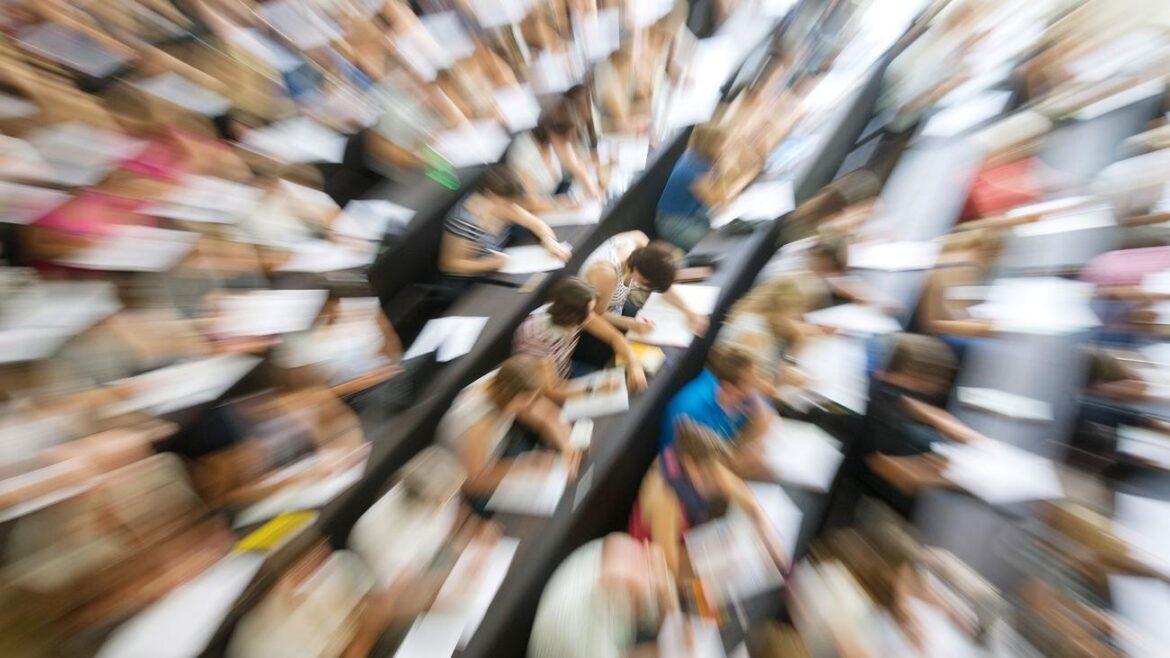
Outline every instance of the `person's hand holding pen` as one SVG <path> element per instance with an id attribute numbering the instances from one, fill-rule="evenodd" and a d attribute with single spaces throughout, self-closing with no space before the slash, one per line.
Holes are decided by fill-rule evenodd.
<path id="1" fill-rule="evenodd" d="M 564 244 L 556 240 L 555 234 L 542 238 L 541 244 L 549 253 L 562 262 L 567 262 L 572 254 L 571 250 Z"/>
<path id="2" fill-rule="evenodd" d="M 646 335 L 653 331 L 656 325 L 650 318 L 639 317 L 632 320 L 632 329 L 634 333 Z"/>

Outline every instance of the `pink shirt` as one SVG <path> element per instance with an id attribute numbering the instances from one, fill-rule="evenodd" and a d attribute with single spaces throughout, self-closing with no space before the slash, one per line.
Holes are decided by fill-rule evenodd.
<path id="1" fill-rule="evenodd" d="M 1110 251 L 1095 258 L 1084 267 L 1081 273 L 1081 279 L 1099 286 L 1140 286 L 1145 275 L 1151 274 L 1170 268 L 1170 247 L 1148 247 L 1142 248 Z"/>

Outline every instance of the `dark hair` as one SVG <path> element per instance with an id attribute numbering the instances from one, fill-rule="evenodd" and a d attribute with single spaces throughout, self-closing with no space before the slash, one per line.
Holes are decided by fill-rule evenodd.
<path id="1" fill-rule="evenodd" d="M 533 358 L 524 356 L 514 356 L 504 361 L 496 373 L 488 384 L 488 394 L 497 407 L 502 409 L 517 396 L 538 391 L 541 385 L 537 375 L 539 369 L 538 364 Z"/>
<path id="2" fill-rule="evenodd" d="M 524 191 L 523 187 L 517 176 L 511 169 L 504 165 L 497 164 L 489 168 L 484 174 L 479 186 L 480 191 L 509 199 L 514 199 L 523 195 Z"/>
<path id="3" fill-rule="evenodd" d="M 848 247 L 846 241 L 841 238 L 820 238 L 810 249 L 810 254 L 815 257 L 819 257 L 828 260 L 835 271 L 842 271 L 846 268 Z"/>
<path id="4" fill-rule="evenodd" d="M 909 333 L 901 333 L 895 336 L 886 371 L 893 373 L 901 373 L 919 376 L 931 376 L 938 377 L 948 382 L 952 381 L 957 371 L 957 360 L 955 354 L 947 344 L 935 337 Z"/>
<path id="5" fill-rule="evenodd" d="M 707 367 L 718 380 L 729 382 L 733 384 L 739 384 L 747 373 L 755 366 L 752 352 L 741 346 L 729 344 L 715 346 L 709 355 L 707 361 Z"/>
<path id="6" fill-rule="evenodd" d="M 654 241 L 645 246 L 634 250 L 628 258 L 627 263 L 631 269 L 646 279 L 652 291 L 661 293 L 666 291 L 673 285 L 677 270 L 673 246 L 663 241 Z"/>
<path id="7" fill-rule="evenodd" d="M 551 302 L 548 312 L 554 324 L 561 326 L 573 326 L 582 324 L 588 317 L 589 311 L 589 305 L 594 299 L 596 293 L 592 286 L 581 278 L 575 277 L 566 277 L 554 285 L 550 294 Z"/>
<path id="8" fill-rule="evenodd" d="M 570 135 L 575 127 L 572 117 L 567 106 L 563 104 L 558 104 L 543 112 L 539 118 L 536 126 L 531 129 L 532 134 L 540 143 L 548 143 L 553 135 L 563 136 Z"/>

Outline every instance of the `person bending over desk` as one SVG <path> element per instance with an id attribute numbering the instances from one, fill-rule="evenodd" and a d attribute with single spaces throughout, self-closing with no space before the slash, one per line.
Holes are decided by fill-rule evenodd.
<path id="1" fill-rule="evenodd" d="M 657 656 L 654 642 L 638 644 L 640 631 L 653 633 L 669 611 L 678 609 L 677 590 L 665 564 L 661 549 L 653 545 L 638 542 L 625 534 L 616 533 L 591 541 L 578 548 L 563 561 L 551 577 L 541 596 L 528 645 L 528 658 L 629 658 Z"/>
<path id="2" fill-rule="evenodd" d="M 567 277 L 554 286 L 550 295 L 551 303 L 532 312 L 516 330 L 513 339 L 513 353 L 532 357 L 538 360 L 538 369 L 542 373 L 544 394 L 557 402 L 564 402 L 567 398 L 585 392 L 567 381 L 573 374 L 574 365 L 572 359 L 582 330 L 610 346 L 615 354 L 621 355 L 625 358 L 627 383 L 630 392 L 638 392 L 646 387 L 646 378 L 638 357 L 623 335 L 601 316 L 597 314 L 594 288 L 579 277 Z"/>
<path id="3" fill-rule="evenodd" d="M 675 430 L 679 422 L 685 419 L 706 428 L 731 445 L 730 466 L 736 474 L 745 477 L 764 472 L 766 468 L 762 463 L 762 437 L 777 416 L 761 394 L 763 384 L 754 355 L 742 347 L 718 344 L 712 351 L 701 374 L 682 388 L 667 405 L 660 428 L 659 445 L 660 454 L 675 444 Z"/>
<path id="4" fill-rule="evenodd" d="M 522 462 L 526 468 L 549 469 L 553 464 L 552 454 L 545 452 L 533 452 L 520 457 L 526 446 L 512 446 L 524 440 L 514 440 L 513 426 L 517 421 L 554 449 L 569 457 L 573 466 L 578 455 L 569 447 L 569 425 L 560 417 L 559 408 L 540 394 L 539 364 L 531 358 L 513 357 L 501 364 L 500 368 L 463 389 L 440 421 L 437 431 L 438 442 L 455 452 L 468 475 L 462 491 L 472 499 L 488 497 L 509 471 Z"/>
<path id="5" fill-rule="evenodd" d="M 927 276 L 911 326 L 922 332 L 935 335 L 955 337 L 947 341 L 961 349 L 968 341 L 962 339 L 989 336 L 993 330 L 991 322 L 971 317 L 968 309 L 970 302 L 954 298 L 954 290 L 961 287 L 985 285 L 990 279 L 992 268 L 1000 250 L 1000 237 L 998 233 L 983 229 L 955 234 L 948 237 L 937 265 Z"/>
<path id="6" fill-rule="evenodd" d="M 727 467 L 729 448 L 709 429 L 682 419 L 675 428 L 676 443 L 663 450 L 644 478 L 630 518 L 630 533 L 634 538 L 652 542 L 662 549 L 668 566 L 677 577 L 682 566 L 682 536 L 688 529 L 721 516 L 730 504 L 735 504 L 749 515 L 773 558 L 781 565 L 785 560 L 781 542 L 770 522 L 745 483 Z"/>
<path id="7" fill-rule="evenodd" d="M 507 161 L 524 185 L 526 193 L 524 204 L 526 208 L 535 212 L 555 209 L 564 205 L 563 200 L 567 198 L 558 194 L 567 175 L 571 175 L 573 180 L 587 198 L 598 198 L 600 194 L 592 176 L 579 156 L 576 149 L 581 140 L 567 104 L 560 104 L 543 113 L 537 126 L 516 138 L 508 150 Z"/>
<path id="8" fill-rule="evenodd" d="M 687 149 L 676 163 L 667 181 L 657 206 L 655 229 L 659 237 L 686 251 L 690 251 L 710 230 L 712 202 L 698 190 L 700 181 L 712 171 L 726 141 L 726 136 L 723 130 L 712 124 L 702 124 L 694 128 Z"/>
<path id="9" fill-rule="evenodd" d="M 439 269 L 445 275 L 464 279 L 497 271 L 506 263 L 506 257 L 501 251 L 509 239 L 512 227 L 519 227 L 531 231 L 548 251 L 561 260 L 568 260 L 570 252 L 558 242 L 552 229 L 541 220 L 522 208 L 518 203 L 524 194 L 523 186 L 506 167 L 497 166 L 488 170 L 476 191 L 463 200 L 451 210 L 445 221 L 439 259 Z"/>
<path id="10" fill-rule="evenodd" d="M 672 287 L 677 273 L 674 248 L 662 241 L 651 241 L 642 231 L 628 231 L 609 238 L 588 257 L 582 267 L 580 274 L 596 291 L 596 308 L 605 310 L 603 315 L 613 326 L 622 331 L 636 330 L 645 332 L 652 328 L 652 323 L 622 315 L 632 289 L 639 288 L 662 294 L 666 300 L 685 314 L 689 325 L 696 335 L 704 334 L 709 323 L 708 316 L 693 311 Z"/>

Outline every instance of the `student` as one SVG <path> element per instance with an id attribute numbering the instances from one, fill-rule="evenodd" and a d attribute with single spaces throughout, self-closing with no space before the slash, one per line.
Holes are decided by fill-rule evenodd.
<path id="1" fill-rule="evenodd" d="M 807 257 L 810 270 L 823 280 L 831 295 L 831 305 L 850 303 L 869 304 L 895 309 L 898 305 L 895 301 L 885 298 L 861 279 L 848 273 L 848 242 L 843 236 L 826 236 L 817 240 L 809 250 Z"/>
<path id="2" fill-rule="evenodd" d="M 730 504 L 734 504 L 749 515 L 773 557 L 780 563 L 785 559 L 781 541 L 776 535 L 771 523 L 744 482 L 730 470 L 727 463 L 730 448 L 709 429 L 683 419 L 676 427 L 674 444 L 662 451 L 644 478 L 630 518 L 630 533 L 634 538 L 649 541 L 662 549 L 668 566 L 673 574 L 678 575 L 682 564 L 682 536 L 688 529 L 721 516 Z"/>
<path id="3" fill-rule="evenodd" d="M 489 496 L 509 471 L 521 463 L 530 468 L 542 469 L 551 467 L 553 454 L 546 452 L 534 452 L 522 456 L 508 456 L 509 452 L 520 452 L 508 445 L 514 424 L 518 422 L 550 447 L 568 457 L 572 463 L 577 457 L 569 445 L 569 426 L 560 416 L 559 409 L 540 394 L 539 364 L 531 358 L 513 357 L 504 362 L 499 369 L 463 389 L 440 421 L 437 431 L 438 442 L 455 452 L 468 475 L 462 491 L 472 498 Z"/>
<path id="4" fill-rule="evenodd" d="M 599 246 L 584 262 L 580 274 L 596 291 L 596 308 L 604 310 L 603 317 L 621 331 L 647 331 L 653 327 L 647 322 L 627 317 L 623 313 L 632 289 L 638 288 L 662 294 L 668 301 L 686 315 L 688 323 L 697 336 L 705 333 L 709 321 L 707 316 L 693 311 L 672 287 L 677 270 L 674 248 L 661 241 L 651 242 L 642 231 L 628 231 L 611 237 Z"/>
<path id="5" fill-rule="evenodd" d="M 535 128 L 515 138 L 507 153 L 507 162 L 523 183 L 526 191 L 525 207 L 533 211 L 544 211 L 558 207 L 560 198 L 559 193 L 567 173 L 586 198 L 598 198 L 599 192 L 592 176 L 577 153 L 576 146 L 580 141 L 576 127 L 566 106 L 559 104 L 544 114 Z"/>
<path id="6" fill-rule="evenodd" d="M 700 375 L 683 387 L 667 405 L 660 427 L 659 444 L 660 454 L 675 443 L 675 429 L 680 421 L 688 420 L 713 432 L 720 438 L 731 445 L 730 463 L 733 471 L 744 477 L 763 470 L 760 439 L 777 417 L 761 395 L 762 384 L 756 357 L 742 347 L 718 344 L 708 357 L 707 366 Z"/>
<path id="7" fill-rule="evenodd" d="M 648 109 L 636 99 L 637 83 L 632 51 L 627 45 L 612 52 L 606 60 L 597 64 L 594 70 L 594 90 L 600 115 L 602 129 L 604 133 L 614 133 L 635 134 L 644 131 L 649 120 Z"/>
<path id="8" fill-rule="evenodd" d="M 666 183 L 657 206 L 655 227 L 658 237 L 686 251 L 690 251 L 710 230 L 710 206 L 705 197 L 700 198 L 697 183 L 712 170 L 725 142 L 725 135 L 722 129 L 708 123 L 695 126 L 687 149 L 676 163 Z"/>
<path id="9" fill-rule="evenodd" d="M 518 205 L 523 195 L 523 188 L 515 176 L 506 167 L 493 167 L 486 172 L 477 190 L 459 203 L 446 218 L 440 249 L 439 269 L 444 275 L 464 279 L 497 271 L 506 263 L 506 257 L 501 251 L 509 239 L 512 227 L 521 227 L 535 234 L 545 249 L 561 260 L 568 260 L 570 252 L 558 242 L 552 228 Z"/>
<path id="10" fill-rule="evenodd" d="M 667 570 L 660 548 L 637 541 L 627 535 L 616 533 L 581 546 L 566 558 L 552 575 L 541 596 L 528 645 L 528 658 L 627 658 L 640 655 L 655 656 L 653 642 L 638 645 L 639 631 L 646 630 L 653 632 L 667 613 L 678 608 L 677 593 L 674 582 Z"/>
<path id="11" fill-rule="evenodd" d="M 985 228 L 951 235 L 945 244 L 937 266 L 928 273 L 911 326 L 921 332 L 939 336 L 964 337 L 980 337 L 992 335 L 993 327 L 989 321 L 973 318 L 968 311 L 968 304 L 952 298 L 951 290 L 958 287 L 985 285 L 991 278 L 991 269 L 999 252 L 1000 242 L 999 235 Z M 966 341 L 944 339 L 959 349 Z"/>

